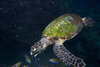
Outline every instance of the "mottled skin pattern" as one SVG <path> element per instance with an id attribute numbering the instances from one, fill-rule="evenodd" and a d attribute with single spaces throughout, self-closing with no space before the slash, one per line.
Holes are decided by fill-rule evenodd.
<path id="1" fill-rule="evenodd" d="M 84 67 L 85 65 L 84 61 L 82 59 L 75 56 L 64 47 L 64 45 L 59 45 L 61 46 L 54 46 L 53 48 L 54 52 L 58 58 L 60 58 L 61 61 L 67 65 L 71 66 L 72 67 Z"/>
<path id="2" fill-rule="evenodd" d="M 63 15 L 57 18 L 50 23 L 45 29 L 42 34 L 42 38 L 36 43 L 32 46 L 31 45 L 31 49 L 30 54 L 33 55 L 33 53 L 35 57 L 40 53 L 45 50 L 48 45 L 54 44 L 53 51 L 54 49 L 54 52 L 58 58 L 60 58 L 61 61 L 67 65 L 71 66 L 72 67 L 85 67 L 86 64 L 85 63 L 82 59 L 75 56 L 69 51 L 65 48 L 63 44 L 65 41 L 70 39 L 77 35 L 81 30 L 83 28 L 83 24 L 88 27 L 88 26 L 92 26 L 94 25 L 94 21 L 90 18 L 81 18 L 80 16 L 73 14 L 66 14 L 64 15 Z"/>

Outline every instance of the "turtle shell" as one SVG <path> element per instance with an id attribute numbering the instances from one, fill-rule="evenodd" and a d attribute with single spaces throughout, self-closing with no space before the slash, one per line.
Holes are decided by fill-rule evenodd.
<path id="1" fill-rule="evenodd" d="M 61 38 L 62 39 L 68 39 L 66 40 L 73 38 L 78 32 L 79 34 L 79 32 L 82 28 L 83 27 L 83 23 L 81 17 L 75 14 L 66 14 L 64 15 L 63 15 L 57 18 L 50 23 L 44 30 L 42 34 L 42 37 L 47 37 L 49 39 L 53 39 L 51 38 L 57 39 Z"/>

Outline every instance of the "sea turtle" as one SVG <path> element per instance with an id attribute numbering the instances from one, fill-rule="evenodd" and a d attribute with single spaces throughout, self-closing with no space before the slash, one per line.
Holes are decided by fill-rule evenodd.
<path id="1" fill-rule="evenodd" d="M 75 56 L 65 48 L 63 44 L 65 41 L 70 39 L 77 35 L 81 30 L 83 27 L 84 26 L 88 27 L 92 27 L 93 26 L 95 22 L 94 23 L 93 19 L 86 17 L 82 18 L 78 15 L 74 14 L 66 14 L 64 15 L 63 15 L 57 18 L 50 23 L 44 30 L 42 34 L 42 38 L 36 43 L 32 46 L 31 47 L 30 54 L 33 55 L 33 53 L 35 58 L 39 53 L 40 53 L 45 50 L 48 45 L 54 44 L 53 51 L 54 49 L 54 52 L 58 58 L 60 58 L 61 61 L 67 65 L 71 66 L 72 67 L 85 67 L 86 64 L 85 63 L 82 59 Z"/>

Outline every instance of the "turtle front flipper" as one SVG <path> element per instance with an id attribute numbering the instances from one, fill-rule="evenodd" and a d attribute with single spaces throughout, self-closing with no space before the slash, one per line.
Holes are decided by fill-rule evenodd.
<path id="1" fill-rule="evenodd" d="M 61 61 L 67 65 L 71 66 L 72 67 L 85 67 L 85 65 L 86 65 L 82 59 L 75 56 L 64 47 L 64 45 L 61 45 L 55 44 L 53 48 L 54 52 L 58 58 L 60 58 Z"/>
<path id="2" fill-rule="evenodd" d="M 49 44 L 51 42 L 46 38 L 41 38 L 39 41 L 32 46 L 31 45 L 31 49 L 30 54 L 33 55 L 33 53 L 35 58 L 39 53 L 40 53 L 44 51 Z"/>

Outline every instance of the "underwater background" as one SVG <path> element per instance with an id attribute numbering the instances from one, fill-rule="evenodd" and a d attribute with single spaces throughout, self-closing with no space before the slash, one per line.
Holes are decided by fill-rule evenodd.
<path id="1" fill-rule="evenodd" d="M 26 65 L 30 67 L 38 67 L 40 64 L 40 67 L 54 67 L 48 65 L 49 61 L 49 59 L 53 58 L 57 58 L 54 53 L 53 50 L 53 45 L 50 45 L 45 51 L 38 55 L 38 58 L 40 58 L 39 62 L 37 63 L 34 58 L 31 58 L 32 62 L 32 64 L 27 63 L 24 56 L 26 53 L 29 57 L 33 57 L 31 56 L 30 55 L 30 49 L 33 44 L 40 40 L 42 33 L 42 32 L 49 23 L 56 18 L 64 14 L 71 13 L 77 14 L 82 17 L 90 17 L 95 20 L 95 26 L 90 28 L 91 27 L 84 27 L 78 35 L 72 39 L 65 42 L 64 45 L 66 48 L 76 56 L 77 56 L 81 58 L 85 61 L 86 65 L 86 67 L 100 67 L 100 1 L 98 0 L 0 0 L 0 67 L 10 67 L 14 65 L 16 63 L 20 61 L 21 61 L 23 65 Z M 69 67 L 62 64 L 62 66 L 55 66 L 58 67 Z"/>

